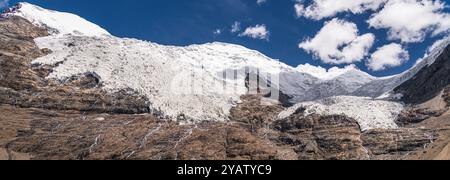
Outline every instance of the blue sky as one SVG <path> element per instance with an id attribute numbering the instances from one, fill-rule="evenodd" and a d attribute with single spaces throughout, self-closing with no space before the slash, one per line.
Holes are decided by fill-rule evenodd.
<path id="1" fill-rule="evenodd" d="M 167 45 L 182 45 L 197 44 L 217 41 L 238 44 L 260 51 L 268 56 L 293 66 L 306 63 L 328 67 L 336 66 L 343 67 L 347 64 L 325 64 L 322 58 L 314 57 L 312 51 L 308 52 L 304 49 L 299 48 L 299 43 L 313 39 L 318 32 L 324 27 L 324 23 L 336 18 L 343 22 L 355 24 L 359 32 L 357 36 L 371 33 L 375 38 L 373 44 L 360 62 L 354 62 L 359 68 L 376 76 L 390 75 L 399 73 L 411 67 L 417 59 L 423 56 L 429 46 L 446 35 L 449 31 L 433 36 L 429 32 L 422 41 L 414 42 L 407 42 L 403 39 L 388 39 L 389 28 L 379 28 L 369 27 L 368 21 L 372 15 L 380 11 L 383 7 L 373 10 L 369 9 L 362 13 L 342 12 L 319 19 L 315 19 L 307 14 L 299 15 L 294 7 L 295 3 L 306 7 L 310 6 L 314 3 L 308 0 L 301 2 L 294 0 L 267 0 L 262 4 L 258 4 L 256 0 L 152 0 L 148 1 L 142 0 L 112 1 L 102 0 L 59 0 L 55 1 L 41 0 L 28 0 L 28 2 L 50 9 L 77 14 L 86 19 L 103 27 L 115 36 L 137 38 Z M 390 67 L 375 71 L 367 67 L 367 63 L 371 56 L 378 48 L 393 43 L 398 44 L 409 53 L 409 60 L 396 67 Z M 245 28 L 264 24 L 269 34 L 266 39 L 252 38 L 243 35 Z M 231 33 L 231 27 L 236 22 L 240 22 L 240 32 Z M 441 14 L 449 13 L 449 7 L 441 9 Z M 9 5 L 15 4 L 20 1 L 10 0 Z M 215 34 L 215 30 L 220 30 L 221 34 Z"/>

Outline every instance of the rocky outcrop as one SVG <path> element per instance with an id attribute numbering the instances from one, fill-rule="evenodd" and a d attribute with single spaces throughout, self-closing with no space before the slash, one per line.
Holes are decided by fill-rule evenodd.
<path id="1" fill-rule="evenodd" d="M 328 160 L 333 159 L 338 160 L 347 159 L 368 159 L 368 155 L 363 146 L 363 143 L 360 138 L 361 135 L 360 128 L 356 120 L 343 116 L 321 116 L 313 115 L 305 117 L 300 113 L 286 119 L 275 122 L 273 126 L 277 130 L 281 131 L 278 141 L 283 144 L 290 145 L 294 147 L 299 159 L 323 159 Z"/>
<path id="2" fill-rule="evenodd" d="M 16 17 L 0 20 L 0 87 L 6 87 L 17 91 L 26 90 L 37 90 L 39 78 L 31 69 L 31 61 L 36 58 L 46 55 L 47 50 L 40 50 L 35 44 L 33 40 L 35 38 L 48 35 L 46 31 L 43 29 L 38 28 L 22 18 Z"/>
<path id="3" fill-rule="evenodd" d="M 300 110 L 286 119 L 277 121 L 273 125 L 276 130 L 280 131 L 276 140 L 278 144 L 289 145 L 293 147 L 298 156 L 298 159 L 344 159 L 348 160 L 355 159 L 361 160 L 366 159 L 405 159 L 411 154 L 423 151 L 427 146 L 431 144 L 439 137 L 439 133 L 434 129 L 407 128 L 393 129 L 377 129 L 361 132 L 360 128 L 356 120 L 343 116 L 336 115 L 334 116 L 322 116 L 316 115 L 304 116 L 300 108 Z"/>
<path id="4" fill-rule="evenodd" d="M 369 152 L 372 159 L 403 159 L 408 156 L 408 155 L 417 151 L 424 150 L 427 146 L 435 141 L 438 137 L 438 135 L 435 131 L 427 129 L 418 129 L 414 128 L 412 129 L 406 129 L 384 130 L 371 130 L 363 133 L 362 138 L 363 144 Z"/>
<path id="5" fill-rule="evenodd" d="M 236 107 L 231 109 L 231 115 L 230 119 L 234 122 L 245 124 L 249 126 L 255 130 L 259 128 L 265 127 L 269 124 L 276 120 L 277 116 L 284 108 L 277 104 L 275 105 L 267 105 L 263 104 L 263 97 L 259 95 L 246 95 L 241 97 L 242 103 L 238 104 Z"/>
<path id="6" fill-rule="evenodd" d="M 75 111 L 55 111 L 30 108 L 17 108 L 10 106 L 0 106 L 0 113 L 8 112 L 8 115 L 0 116 L 0 126 L 10 130 L 0 132 L 2 136 L 0 145 L 10 152 L 29 155 L 32 159 L 152 159 L 172 159 L 189 160 L 200 159 L 259 160 L 278 159 L 278 150 L 263 138 L 251 132 L 245 127 L 238 125 L 207 122 L 194 125 L 181 125 L 168 121 L 161 121 L 151 115 L 89 114 L 85 114 Z"/>
<path id="7" fill-rule="evenodd" d="M 63 82 L 46 78 L 53 67 L 43 66 L 32 66 L 31 61 L 52 52 L 47 49 L 39 49 L 34 42 L 34 38 L 48 35 L 47 30 L 35 26 L 23 18 L 12 16 L 1 20 L 0 21 L 0 104 L 8 104 L 26 108 L 31 107 L 61 110 L 72 110 L 97 112 L 128 113 L 148 113 L 150 104 L 146 98 L 131 90 L 123 90 L 112 94 L 102 90 L 99 77 L 94 74 L 88 73 L 73 77 Z"/>
<path id="8" fill-rule="evenodd" d="M 444 101 L 447 103 L 447 107 L 450 107 L 450 85 L 448 86 L 444 89 L 443 96 Z"/>
<path id="9" fill-rule="evenodd" d="M 401 85 L 394 90 L 395 92 L 403 94 L 402 101 L 413 104 L 419 104 L 427 101 L 439 95 L 445 87 L 447 87 L 450 83 L 450 45 L 445 48 L 445 49 L 432 65 L 424 67 L 421 71 L 412 78 Z"/>
<path id="10" fill-rule="evenodd" d="M 405 109 L 405 110 L 401 112 L 396 120 L 396 122 L 398 125 L 403 127 L 416 124 L 424 121 L 428 119 L 433 117 L 437 117 L 443 114 L 447 110 L 434 110 L 419 108 L 410 107 Z"/>

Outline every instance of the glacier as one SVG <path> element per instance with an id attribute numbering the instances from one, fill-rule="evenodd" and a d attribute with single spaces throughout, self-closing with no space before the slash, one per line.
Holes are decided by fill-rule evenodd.
<path id="1" fill-rule="evenodd" d="M 301 108 L 305 108 L 304 117 L 312 114 L 329 115 L 343 115 L 355 119 L 360 126 L 362 131 L 373 129 L 394 129 L 398 127 L 395 121 L 399 114 L 404 108 L 403 103 L 382 100 L 378 100 L 366 97 L 346 96 L 335 96 L 316 101 L 299 103 L 287 109 L 279 114 L 278 119 L 283 119 L 288 117 Z"/>

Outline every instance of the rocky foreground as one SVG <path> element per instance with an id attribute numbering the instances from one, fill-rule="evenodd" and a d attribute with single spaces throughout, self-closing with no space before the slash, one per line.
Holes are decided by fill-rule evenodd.
<path id="1" fill-rule="evenodd" d="M 40 66 L 32 66 L 31 61 L 52 52 L 47 49 L 40 49 L 34 44 L 33 38 L 49 35 L 47 30 L 39 28 L 19 17 L 10 17 L 0 21 L 0 159 L 211 159 L 237 159 L 241 160 L 274 159 L 304 160 L 315 159 L 349 160 L 354 159 L 450 159 L 450 153 L 450 86 L 441 91 L 442 83 L 431 93 L 438 94 L 435 99 L 410 108 L 402 114 L 398 121 L 402 128 L 391 130 L 371 130 L 362 132 L 356 120 L 342 115 L 322 116 L 312 114 L 305 117 L 301 109 L 285 119 L 277 119 L 277 114 L 286 108 L 280 105 L 263 105 L 259 95 L 242 96 L 243 103 L 232 109 L 230 121 L 225 123 L 209 122 L 188 125 L 157 118 L 158 112 L 150 112 L 147 99 L 130 90 L 125 90 L 112 94 L 102 90 L 102 85 L 94 73 L 83 74 L 63 82 L 45 79 L 51 71 L 52 67 Z M 413 91 L 411 96 L 421 93 Z M 429 82 L 423 81 L 428 87 Z"/>

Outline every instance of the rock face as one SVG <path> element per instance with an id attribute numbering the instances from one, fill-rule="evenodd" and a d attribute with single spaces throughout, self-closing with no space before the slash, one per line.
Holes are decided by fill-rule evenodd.
<path id="1" fill-rule="evenodd" d="M 368 154 L 362 145 L 363 143 L 360 138 L 361 134 L 360 128 L 356 120 L 348 118 L 344 116 L 327 116 L 323 117 L 315 115 L 304 117 L 300 114 L 296 114 L 284 120 L 281 120 L 274 123 L 275 129 L 281 131 L 278 139 L 279 143 L 293 146 L 298 155 L 298 159 L 302 159 L 306 160 L 311 159 L 339 160 L 348 159 L 369 159 Z"/>
<path id="2" fill-rule="evenodd" d="M 444 89 L 443 96 L 444 101 L 447 103 L 447 107 L 450 107 L 450 85 L 448 86 Z"/>
<path id="3" fill-rule="evenodd" d="M 236 107 L 231 110 L 231 117 L 232 121 L 250 125 L 255 129 L 257 128 L 261 128 L 265 127 L 269 124 L 276 120 L 277 116 L 283 109 L 280 105 L 266 105 L 262 104 L 262 97 L 257 95 L 246 95 L 241 98 L 243 102 Z"/>
<path id="4" fill-rule="evenodd" d="M 86 159 L 152 159 L 156 160 L 163 159 L 231 159 L 240 160 L 277 159 L 277 150 L 266 141 L 243 126 L 239 125 L 212 123 L 205 123 L 194 125 L 179 125 L 174 122 L 159 120 L 150 115 L 85 114 L 75 111 L 53 111 L 49 110 L 16 108 L 11 106 L 0 106 L 0 113 L 8 112 L 7 116 L 0 116 L 0 125 L 9 131 L 2 131 L 1 147 L 8 150 L 10 154 L 25 154 L 34 159 L 73 159 L 77 160 Z"/>
<path id="5" fill-rule="evenodd" d="M 450 84 L 450 44 L 436 60 L 432 65 L 425 67 L 417 74 L 411 79 L 407 81 L 398 87 L 393 91 L 400 93 L 404 95 L 402 101 L 413 104 L 419 104 L 427 101 L 437 96 L 446 87 Z"/>
<path id="6" fill-rule="evenodd" d="M 410 107 L 403 111 L 398 117 L 396 121 L 396 123 L 400 126 L 404 127 L 410 125 L 416 124 L 424 121 L 433 117 L 438 117 L 444 113 L 446 112 L 444 111 L 438 111 L 427 109 L 416 108 Z"/>
<path id="7" fill-rule="evenodd" d="M 31 69 L 31 61 L 34 59 L 44 55 L 49 52 L 41 50 L 35 46 L 33 39 L 37 37 L 49 35 L 44 29 L 37 28 L 27 21 L 18 17 L 11 17 L 11 18 L 0 20 L 0 74 L 0 87 L 10 88 L 17 91 L 24 90 L 36 90 L 39 77 Z"/>
<path id="8" fill-rule="evenodd" d="M 9 104 L 21 107 L 33 107 L 49 109 L 86 111 L 121 113 L 149 113 L 149 103 L 147 99 L 130 90 L 124 90 L 114 93 L 108 93 L 102 90 L 97 77 L 93 74 L 84 74 L 71 78 L 64 82 L 60 82 L 50 79 L 45 78 L 51 71 L 52 67 L 38 66 L 36 67 L 32 66 L 31 61 L 39 57 L 44 56 L 51 52 L 47 49 L 39 49 L 34 42 L 34 38 L 48 35 L 47 31 L 33 25 L 24 19 L 14 16 L 0 20 L 0 103 Z"/>
<path id="9" fill-rule="evenodd" d="M 336 115 L 334 116 L 324 116 L 314 115 L 304 116 L 300 108 L 296 113 L 285 119 L 277 121 L 273 123 L 274 129 L 280 132 L 277 136 L 275 140 L 278 144 L 288 145 L 293 147 L 298 156 L 298 159 L 348 160 L 355 159 L 361 160 L 366 159 L 405 159 L 409 154 L 417 152 L 422 150 L 435 141 L 439 136 L 436 130 L 430 129 L 406 128 L 386 130 L 382 129 L 378 129 L 362 132 L 356 120 L 348 117 Z"/>
<path id="10" fill-rule="evenodd" d="M 383 130 L 371 130 L 363 133 L 362 138 L 363 144 L 368 150 L 372 159 L 400 159 L 405 158 L 408 154 L 425 149 L 427 145 L 431 144 L 438 138 L 438 134 L 434 130 L 421 129 L 417 129 L 413 128 L 411 129 Z"/>

